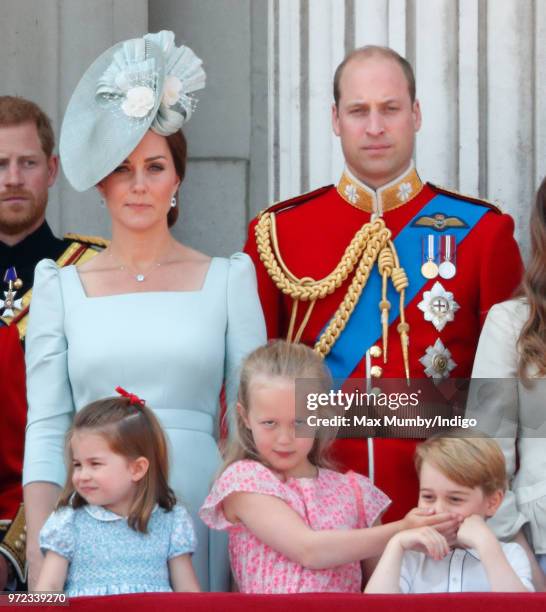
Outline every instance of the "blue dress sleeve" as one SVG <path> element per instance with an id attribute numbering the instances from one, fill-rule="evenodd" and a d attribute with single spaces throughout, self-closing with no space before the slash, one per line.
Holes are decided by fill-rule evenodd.
<path id="1" fill-rule="evenodd" d="M 40 532 L 39 540 L 41 549 L 44 554 L 49 550 L 54 552 L 62 556 L 71 561 L 74 553 L 76 540 L 74 522 L 75 511 L 69 507 L 65 507 L 52 513 L 47 520 Z"/>
<path id="2" fill-rule="evenodd" d="M 239 382 L 240 366 L 243 359 L 256 348 L 266 343 L 266 333 L 265 322 L 257 291 L 256 275 L 253 263 L 249 256 L 243 253 L 237 253 L 230 257 L 227 290 L 227 307 L 228 321 L 226 335 L 226 349 L 225 372 L 226 399 L 229 418 L 229 429 L 234 432 L 233 421 Z"/>
<path id="3" fill-rule="evenodd" d="M 192 520 L 187 510 L 182 505 L 176 504 L 172 511 L 172 524 L 168 555 L 169 560 L 177 556 L 194 552 L 197 546 L 197 541 Z"/>
<path id="4" fill-rule="evenodd" d="M 36 268 L 26 341 L 28 417 L 27 423 L 23 477 L 23 484 L 38 481 L 51 482 L 63 487 L 66 476 L 64 461 L 64 436 L 72 421 L 74 408 L 71 388 L 68 375 L 67 358 L 67 342 L 64 330 L 64 306 L 58 266 L 52 260 L 42 260 Z"/>

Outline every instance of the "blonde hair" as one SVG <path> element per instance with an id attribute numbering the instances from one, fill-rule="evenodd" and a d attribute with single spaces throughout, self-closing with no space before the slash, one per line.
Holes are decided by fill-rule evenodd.
<path id="1" fill-rule="evenodd" d="M 136 483 L 136 494 L 129 510 L 128 525 L 135 530 L 146 533 L 149 520 L 153 509 L 156 504 L 168 511 L 172 510 L 177 500 L 172 490 L 168 485 L 168 449 L 166 439 L 160 424 L 151 410 L 145 405 L 135 405 L 129 397 L 111 397 L 91 403 L 76 414 L 72 426 L 66 435 L 66 451 L 68 472 L 66 484 L 56 507 L 70 506 L 76 509 L 88 503 L 75 489 L 72 480 L 74 470 L 71 443 L 72 438 L 76 432 L 87 432 L 103 436 L 112 451 L 131 460 L 144 457 L 148 460 L 149 466 L 145 476 Z"/>
<path id="2" fill-rule="evenodd" d="M 258 378 L 264 378 L 272 381 L 282 379 L 292 381 L 299 379 L 313 386 L 313 391 L 328 392 L 332 386 L 332 378 L 322 358 L 310 348 L 302 344 L 294 344 L 281 340 L 274 340 L 250 353 L 242 364 L 239 391 L 239 401 L 247 415 L 252 403 L 251 385 Z M 224 463 L 221 472 L 237 460 L 250 459 L 262 462 L 255 445 L 251 430 L 246 426 L 242 415 L 237 411 L 235 418 L 237 427 L 227 446 Z M 316 428 L 314 442 L 307 459 L 314 465 L 320 467 L 332 467 L 332 463 L 328 456 L 328 449 L 332 442 L 334 427 Z M 325 413 L 328 409 L 323 407 L 321 411 Z M 321 412 L 319 408 L 317 415 Z"/>
<path id="3" fill-rule="evenodd" d="M 505 459 L 501 449 L 496 441 L 487 437 L 468 437 L 468 429 L 464 432 L 453 432 L 448 435 L 443 434 L 431 437 L 416 447 L 415 464 L 416 469 L 419 475 L 423 464 L 427 462 L 436 468 L 446 477 L 460 485 L 472 488 L 480 487 L 486 496 L 491 495 L 499 490 L 506 491 L 507 481 Z"/>

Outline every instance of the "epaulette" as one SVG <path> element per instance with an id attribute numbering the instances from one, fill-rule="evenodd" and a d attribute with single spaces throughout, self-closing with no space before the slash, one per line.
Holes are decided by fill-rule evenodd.
<path id="1" fill-rule="evenodd" d="M 428 182 L 426 183 L 435 191 L 439 193 L 447 195 L 452 197 L 484 206 L 488 207 L 495 212 L 501 214 L 504 212 L 501 207 L 499 203 L 472 196 L 465 194 L 461 194 L 460 192 L 450 189 Z"/>
<path id="2" fill-rule="evenodd" d="M 109 244 L 110 241 L 100 237 L 94 236 L 90 236 L 73 233 L 66 233 L 63 238 L 67 240 L 75 241 L 92 246 L 97 246 L 101 248 L 106 248 Z"/>
<path id="3" fill-rule="evenodd" d="M 62 254 L 57 258 L 56 263 L 60 267 L 71 265 L 80 265 L 88 261 L 98 254 L 102 249 L 108 246 L 109 241 L 101 238 L 70 233 L 64 236 L 65 240 L 70 242 Z M 29 308 L 32 295 L 32 287 L 22 296 L 22 308 L 13 318 L 7 319 L 3 316 L 3 321 L 7 324 L 13 324 L 17 325 L 20 339 L 23 340 L 26 335 Z"/>
<path id="4" fill-rule="evenodd" d="M 274 203 L 270 206 L 259 213 L 258 218 L 262 216 L 266 212 L 272 212 L 277 213 L 310 201 L 321 195 L 332 188 L 334 185 L 328 185 L 290 199 Z"/>

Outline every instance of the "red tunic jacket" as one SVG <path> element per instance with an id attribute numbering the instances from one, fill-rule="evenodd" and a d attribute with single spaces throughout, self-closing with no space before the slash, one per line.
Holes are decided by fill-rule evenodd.
<path id="1" fill-rule="evenodd" d="M 461 211 L 454 223 L 465 222 L 465 210 L 469 206 L 484 207 L 485 213 L 456 248 L 456 276 L 451 279 L 422 280 L 424 285 L 410 302 L 406 302 L 406 319 L 410 326 L 409 358 L 411 377 L 426 377 L 423 364 L 419 360 L 438 338 L 449 351 L 456 366 L 449 375 L 459 378 L 470 377 L 475 352 L 481 327 L 491 305 L 510 298 L 520 281 L 523 266 L 518 247 L 513 237 L 514 224 L 510 216 L 501 213 L 493 206 L 481 201 L 450 193 L 447 197 L 461 203 Z M 351 179 L 345 173 L 338 188 L 330 186 L 271 207 L 275 211 L 279 250 L 288 269 L 299 278 L 307 276 L 317 279 L 325 277 L 335 268 L 356 232 L 371 219 L 371 213 L 350 202 L 358 197 L 357 191 L 347 191 L 347 184 L 351 185 Z M 373 460 L 373 481 L 394 500 L 386 516 L 391 520 L 398 519 L 417 503 L 418 484 L 413 464 L 414 441 L 397 439 L 374 439 L 372 452 L 365 440 L 344 439 L 335 441 L 334 456 L 342 466 L 367 474 Z M 429 184 L 422 185 L 412 168 L 410 173 L 390 185 L 388 194 L 383 198 L 383 219 L 395 238 L 412 220 L 419 219 L 421 209 L 444 191 Z M 256 266 L 259 291 L 270 338 L 286 337 L 293 299 L 280 293 L 261 262 L 257 251 L 254 220 L 250 225 L 245 251 L 251 256 Z M 437 280 L 452 294 L 459 307 L 452 320 L 440 332 L 424 316 L 418 305 Z M 382 357 L 369 357 L 367 370 L 364 348 L 362 357 L 349 376 L 361 378 L 369 377 L 369 365 L 381 366 L 383 378 L 404 378 L 403 360 L 396 319 L 389 327 L 388 363 L 384 365 Z M 352 279 L 352 275 L 332 294 L 317 301 L 301 340 L 312 347 L 340 304 Z M 449 234 L 449 227 L 443 228 L 440 220 L 438 227 L 426 228 L 434 236 Z M 412 186 L 412 197 L 404 197 L 399 185 Z M 306 310 L 306 303 L 299 303 L 297 328 Z M 368 316 L 379 318 L 379 310 L 376 302 Z M 421 248 L 409 256 L 422 260 Z M 407 267 L 407 260 L 400 262 L 402 267 Z M 396 194 L 404 201 L 396 203 Z M 361 196 L 367 197 L 360 186 Z M 430 223 L 426 218 L 419 223 Z M 440 203 L 437 212 L 442 213 Z"/>

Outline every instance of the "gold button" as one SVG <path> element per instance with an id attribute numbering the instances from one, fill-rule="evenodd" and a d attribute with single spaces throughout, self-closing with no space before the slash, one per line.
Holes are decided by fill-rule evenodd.
<path id="1" fill-rule="evenodd" d="M 375 365 L 371 367 L 370 372 L 371 376 L 376 378 L 380 378 L 382 375 L 383 371 L 381 367 L 376 365 Z"/>
<path id="2" fill-rule="evenodd" d="M 380 346 L 376 345 L 374 345 L 370 349 L 369 348 L 371 357 L 376 358 L 378 358 L 382 356 L 382 350 Z"/>
<path id="3" fill-rule="evenodd" d="M 22 550 L 23 548 L 23 544 L 20 540 L 16 540 L 14 544 L 15 548 L 18 550 Z"/>
<path id="4" fill-rule="evenodd" d="M 19 537 L 20 541 L 24 543 L 26 540 L 26 535 L 25 533 L 21 533 Z"/>

